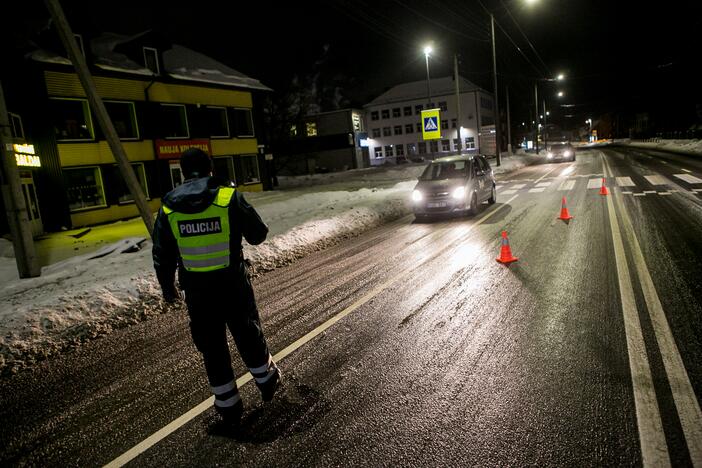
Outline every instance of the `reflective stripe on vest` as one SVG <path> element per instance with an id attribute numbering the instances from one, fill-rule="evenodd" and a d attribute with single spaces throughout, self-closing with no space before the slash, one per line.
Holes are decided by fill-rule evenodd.
<path id="1" fill-rule="evenodd" d="M 187 271 L 203 272 L 216 270 L 228 267 L 230 263 L 230 234 L 229 205 L 235 189 L 231 187 L 220 187 L 211 205 L 201 212 L 197 213 L 182 213 L 171 209 L 164 205 L 163 210 L 167 217 L 178 246 L 183 265 Z"/>

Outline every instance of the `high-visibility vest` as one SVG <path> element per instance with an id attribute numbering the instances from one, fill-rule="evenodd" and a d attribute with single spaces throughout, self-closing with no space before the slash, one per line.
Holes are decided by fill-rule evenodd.
<path id="1" fill-rule="evenodd" d="M 187 271 L 204 272 L 227 268 L 230 263 L 230 231 L 229 204 L 235 191 L 234 187 L 220 187 L 211 205 L 203 211 L 198 213 L 183 213 L 175 211 L 164 205 L 162 209 L 167 216 L 170 227 L 175 237 L 183 264 Z"/>

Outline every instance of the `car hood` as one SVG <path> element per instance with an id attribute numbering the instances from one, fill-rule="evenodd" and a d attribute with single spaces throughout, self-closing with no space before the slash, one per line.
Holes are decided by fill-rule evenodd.
<path id="1" fill-rule="evenodd" d="M 444 190 L 449 191 L 453 188 L 463 186 L 465 182 L 464 179 L 445 179 L 441 180 L 419 180 L 414 189 L 430 192 L 435 192 Z"/>

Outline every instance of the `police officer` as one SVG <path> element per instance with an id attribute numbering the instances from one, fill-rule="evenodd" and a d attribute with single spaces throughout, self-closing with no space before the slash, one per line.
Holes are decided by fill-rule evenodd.
<path id="1" fill-rule="evenodd" d="M 180 286 L 183 290 L 190 319 L 190 329 L 195 346 L 202 354 L 210 386 L 215 397 L 214 408 L 226 421 L 237 422 L 243 412 L 243 404 L 235 381 L 226 335 L 226 328 L 232 334 L 240 355 L 254 378 L 264 401 L 271 401 L 281 381 L 281 374 L 271 356 L 262 329 L 253 291 L 242 254 L 242 235 L 249 244 L 256 245 L 265 240 L 268 230 L 266 225 L 231 182 L 212 176 L 212 162 L 208 154 L 199 149 L 191 148 L 183 153 L 179 162 L 186 181 L 164 196 L 155 224 L 153 236 L 153 259 L 157 277 L 166 302 L 175 302 L 181 297 L 175 283 L 175 272 L 177 268 Z"/>

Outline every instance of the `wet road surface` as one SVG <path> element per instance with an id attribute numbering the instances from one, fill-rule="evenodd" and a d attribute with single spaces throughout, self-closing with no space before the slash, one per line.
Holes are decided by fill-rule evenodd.
<path id="1" fill-rule="evenodd" d="M 697 396 L 701 392 L 702 270 L 702 164 L 691 158 L 626 148 L 580 150 L 576 163 L 536 165 L 498 177 L 498 204 L 483 206 L 479 215 L 417 223 L 409 216 L 258 278 L 254 284 L 271 351 L 278 356 L 287 383 L 277 399 L 264 406 L 251 382 L 241 388 L 247 410 L 240 428 L 223 427 L 210 407 L 143 449 L 130 462 L 135 466 L 247 465 L 254 466 L 364 465 L 369 466 L 642 465 L 701 464 L 702 424 Z M 185 311 L 179 311 L 119 331 L 33 369 L 0 381 L 0 464 L 104 466 L 210 397 L 200 359 L 190 340 Z M 508 267 L 497 263 L 501 230 L 506 230 L 517 262 Z M 564 196 L 573 219 L 569 224 L 556 220 Z M 603 175 L 611 195 L 598 195 Z M 245 369 L 233 350 L 238 376 Z"/>

